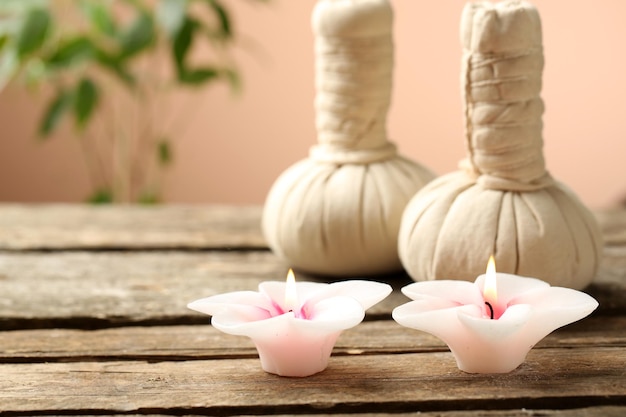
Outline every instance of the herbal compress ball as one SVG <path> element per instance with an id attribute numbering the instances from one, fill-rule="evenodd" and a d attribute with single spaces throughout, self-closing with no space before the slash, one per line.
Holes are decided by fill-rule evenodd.
<path id="1" fill-rule="evenodd" d="M 316 125 L 319 143 L 313 147 L 308 158 L 293 165 L 276 180 L 267 198 L 262 221 L 263 232 L 271 249 L 295 268 L 317 274 L 341 276 L 374 275 L 401 270 L 397 249 L 397 237 L 402 211 L 415 192 L 434 177 L 427 169 L 397 154 L 396 147 L 387 139 L 386 118 L 390 102 L 393 62 L 392 25 L 393 12 L 387 0 L 322 0 L 317 3 L 312 16 L 312 24 L 315 36 L 316 78 Z"/>
<path id="2" fill-rule="evenodd" d="M 467 159 L 461 163 L 462 170 L 438 178 L 415 195 L 404 212 L 399 237 L 399 252 L 404 267 L 415 280 L 452 279 L 473 280 L 484 271 L 488 257 L 495 253 L 498 271 L 539 278 L 555 285 L 580 289 L 591 283 L 598 267 L 602 245 L 600 232 L 593 216 L 567 187 L 553 179 L 546 171 L 542 151 L 542 115 L 544 108 L 540 95 L 543 60 L 540 19 L 537 10 L 529 3 L 522 1 L 508 1 L 499 3 L 471 3 L 464 8 L 461 25 L 463 52 L 462 82 L 465 102 Z"/>

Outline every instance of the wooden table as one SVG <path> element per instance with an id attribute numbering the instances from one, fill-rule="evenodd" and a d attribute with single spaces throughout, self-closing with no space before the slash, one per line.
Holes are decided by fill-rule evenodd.
<path id="1" fill-rule="evenodd" d="M 606 238 L 605 257 L 596 282 L 586 290 L 600 301 L 600 307 L 591 317 L 553 333 L 536 346 L 517 370 L 505 375 L 472 375 L 459 371 L 450 352 L 437 338 L 400 326 L 389 318 L 392 308 L 408 300 L 398 290 L 410 280 L 405 276 L 385 277 L 396 288 L 392 295 L 369 311 L 365 322 L 341 335 L 326 371 L 308 378 L 282 378 L 263 372 L 253 345 L 247 338 L 224 335 L 209 325 L 209 318 L 186 309 L 188 301 L 212 294 L 257 287 L 259 281 L 283 279 L 287 268 L 266 247 L 259 229 L 259 207 L 92 207 L 68 205 L 21 206 L 0 204 L 0 415 L 110 415 L 133 414 L 173 415 L 296 414 L 407 414 L 419 411 L 426 416 L 626 416 L 626 210 L 597 213 Z"/>

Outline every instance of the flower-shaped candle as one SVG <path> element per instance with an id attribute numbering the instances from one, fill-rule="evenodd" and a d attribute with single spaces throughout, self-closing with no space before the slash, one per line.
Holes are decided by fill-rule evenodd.
<path id="1" fill-rule="evenodd" d="M 553 287 L 541 280 L 504 273 L 496 273 L 492 258 L 485 274 L 478 277 L 474 282 L 446 280 L 413 283 L 403 288 L 402 293 L 415 300 L 393 309 L 393 318 L 401 325 L 430 333 L 440 338 L 447 344 L 454 356 L 460 370 L 470 373 L 503 373 L 512 371 L 520 365 L 535 344 L 554 330 L 589 315 L 598 305 L 597 301 L 589 295 L 569 288 Z"/>
<path id="2" fill-rule="evenodd" d="M 225 333 L 250 337 L 257 348 L 263 369 L 267 372 L 283 376 L 304 377 L 323 371 L 327 366 L 331 352 L 341 331 L 355 326 L 363 320 L 366 310 L 386 297 L 392 291 L 388 284 L 362 280 L 354 280 L 332 283 L 296 282 L 291 269 L 286 282 L 269 281 L 260 283 L 258 292 L 241 291 L 217 295 L 195 301 L 189 304 L 189 308 L 212 316 L 212 325 Z"/>

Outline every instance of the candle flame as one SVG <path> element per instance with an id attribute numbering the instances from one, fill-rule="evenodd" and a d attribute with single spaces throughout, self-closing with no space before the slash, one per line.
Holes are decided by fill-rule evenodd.
<path id="1" fill-rule="evenodd" d="M 295 276 L 292 270 L 293 269 L 289 269 L 286 280 L 285 295 L 285 307 L 287 311 L 292 311 L 296 309 L 298 301 L 297 290 Z"/>
<path id="2" fill-rule="evenodd" d="M 485 300 L 495 305 L 497 298 L 497 292 L 496 271 L 495 260 L 492 254 L 488 262 L 486 270 L 483 294 Z"/>

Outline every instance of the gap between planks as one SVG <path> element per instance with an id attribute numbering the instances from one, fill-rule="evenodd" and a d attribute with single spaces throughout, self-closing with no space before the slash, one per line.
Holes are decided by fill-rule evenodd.
<path id="1" fill-rule="evenodd" d="M 283 280 L 288 267 L 270 252 L 246 252 L 209 252 L 205 253 L 169 252 L 66 252 L 45 254 L 27 253 L 0 254 L 0 329 L 7 330 L 58 327 L 90 329 L 131 325 L 165 325 L 202 323 L 207 317 L 186 308 L 187 303 L 201 297 L 238 290 L 255 290 L 260 282 L 267 280 Z M 626 314 L 626 248 L 607 258 L 598 282 L 586 290 L 600 302 L 597 314 Z M 391 295 L 368 310 L 367 319 L 389 319 L 393 308 L 408 301 L 399 288 L 413 281 L 405 274 L 374 278 L 389 283 L 395 288 Z M 297 279 L 326 282 L 330 279 L 299 274 Z"/>
<path id="2" fill-rule="evenodd" d="M 167 361 L 247 358 L 258 357 L 250 338 L 227 335 L 208 325 L 198 326 L 182 326 L 128 327 L 89 331 L 62 329 L 5 331 L 0 339 L 0 363 L 14 363 L 98 361 L 134 360 Z M 362 355 L 440 352 L 447 352 L 448 348 L 441 340 L 429 334 L 403 327 L 391 320 L 366 322 L 342 333 L 332 355 Z M 592 317 L 588 318 L 555 331 L 538 343 L 535 349 L 553 348 L 570 349 L 585 347 L 626 347 L 626 317 Z"/>
<path id="3" fill-rule="evenodd" d="M 467 374 L 458 370 L 451 354 L 438 352 L 420 354 L 344 356 L 332 357 L 327 371 L 305 378 L 283 378 L 262 372 L 258 359 L 168 362 L 89 362 L 34 364 L 0 364 L 0 408 L 6 412 L 29 412 L 56 411 L 60 414 L 71 412 L 143 412 L 147 410 L 185 410 L 189 413 L 236 414 L 331 412 L 396 412 L 476 409 L 548 408 L 555 409 L 605 405 L 622 405 L 626 403 L 626 388 L 623 383 L 623 374 L 626 367 L 626 351 L 622 348 L 587 348 L 571 349 L 533 349 L 523 364 L 512 373 L 497 375 Z"/>

